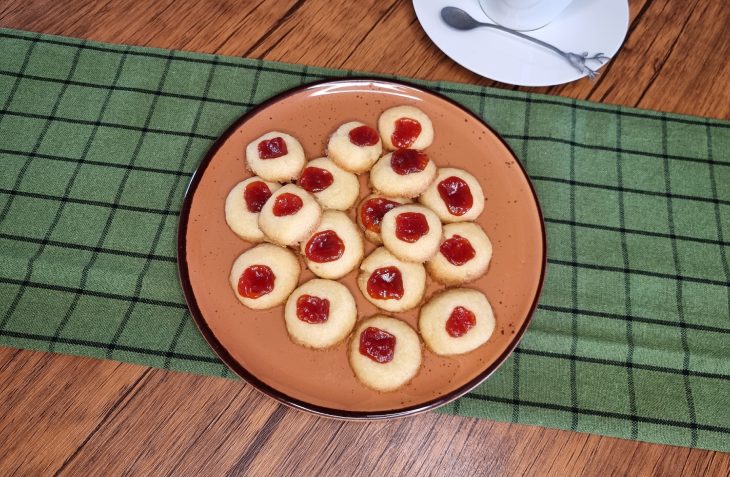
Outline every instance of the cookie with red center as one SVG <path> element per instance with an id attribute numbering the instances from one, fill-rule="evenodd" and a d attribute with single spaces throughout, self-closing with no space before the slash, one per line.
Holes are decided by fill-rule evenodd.
<path id="1" fill-rule="evenodd" d="M 442 225 L 437 216 L 428 208 L 418 204 L 407 204 L 393 209 L 385 214 L 381 223 L 381 235 L 384 247 L 398 258 L 404 261 L 422 263 L 430 259 L 437 253 L 442 235 Z"/>
<path id="2" fill-rule="evenodd" d="M 320 349 L 332 347 L 347 337 L 354 327 L 357 317 L 356 301 L 347 287 L 336 281 L 321 279 L 312 279 L 295 289 L 287 300 L 284 313 L 286 327 L 292 341 L 306 347 Z"/>
<path id="3" fill-rule="evenodd" d="M 225 215 L 226 221 L 231 230 L 244 240 L 251 242 L 262 242 L 265 237 L 258 225 L 259 213 L 265 203 L 275 191 L 281 187 L 279 184 L 265 181 L 258 177 L 254 176 L 235 185 L 228 194 L 225 203 Z"/>
<path id="4" fill-rule="evenodd" d="M 370 180 L 372 187 L 380 193 L 386 196 L 412 198 L 417 196 L 423 192 L 430 186 L 437 174 L 436 166 L 426 153 L 412 149 L 400 149 L 384 156 L 374 165 L 370 173 Z"/>
<path id="5" fill-rule="evenodd" d="M 309 192 L 293 184 L 288 184 L 275 191 L 270 198 L 264 205 L 260 213 L 258 223 L 261 230 L 270 241 L 283 246 L 295 246 L 308 237 L 319 224 L 322 216 L 321 206 Z"/>
<path id="6" fill-rule="evenodd" d="M 473 221 L 481 214 L 484 208 L 484 194 L 480 184 L 474 176 L 462 169 L 454 168 L 440 168 L 434 180 L 419 198 L 420 202 L 434 211 L 444 223 Z"/>
<path id="7" fill-rule="evenodd" d="M 450 223 L 443 227 L 443 238 L 434 257 L 426 263 L 426 268 L 433 279 L 445 285 L 459 285 L 476 279 L 485 274 L 491 261 L 493 248 L 490 240 L 480 226 L 473 222 Z"/>
<path id="8" fill-rule="evenodd" d="M 238 300 L 246 306 L 253 309 L 267 309 L 284 303 L 296 286 L 299 279 L 300 271 L 299 261 L 295 254 L 288 249 L 264 242 L 242 253 L 233 263 L 229 278 L 231 286 Z"/>
<path id="9" fill-rule="evenodd" d="M 376 194 L 371 194 L 363 199 L 358 205 L 356 213 L 358 224 L 364 232 L 366 238 L 377 245 L 382 244 L 381 234 L 381 225 L 384 215 L 390 210 L 403 204 L 410 203 L 409 199 L 394 197 L 388 197 Z"/>
<path id="10" fill-rule="evenodd" d="M 245 151 L 247 167 L 256 175 L 267 181 L 278 182 L 286 182 L 297 178 L 306 162 L 303 149 L 299 141 L 290 135 L 282 132 L 272 131 L 261 136 L 248 144 Z"/>
<path id="11" fill-rule="evenodd" d="M 424 295 L 426 286 L 426 275 L 425 268 L 420 263 L 407 262 L 400 260 L 383 247 L 379 247 L 369 254 L 360 265 L 360 272 L 358 276 L 358 286 L 364 297 L 376 306 L 386 311 L 397 312 L 405 311 L 416 307 L 421 301 Z"/>
<path id="12" fill-rule="evenodd" d="M 427 347 L 436 354 L 443 355 L 453 355 L 467 353 L 485 344 L 491 336 L 495 327 L 495 318 L 490 304 L 485 295 L 475 289 L 457 288 L 444 291 L 434 296 L 421 308 L 418 325 L 420 333 Z"/>
<path id="13" fill-rule="evenodd" d="M 422 150 L 431 145 L 434 137 L 434 132 L 431 120 L 425 113 L 416 107 L 403 105 L 391 108 L 382 113 L 378 121 L 378 126 L 383 145 L 387 150 L 404 149 L 408 148 Z"/>
<path id="14" fill-rule="evenodd" d="M 396 390 L 406 384 L 417 374 L 422 362 L 422 353 L 421 344 L 417 334 L 409 325 L 400 320 L 382 315 L 376 315 L 363 321 L 357 328 L 350 342 L 349 361 L 357 379 L 364 385 L 375 390 L 385 392 Z"/>
<path id="15" fill-rule="evenodd" d="M 310 236 L 301 242 L 300 251 L 304 258 L 309 269 L 316 275 L 323 278 L 338 279 L 355 269 L 362 259 L 364 252 L 364 241 L 360 232 L 351 219 L 344 212 L 331 210 L 324 212 L 320 224 Z"/>
<path id="16" fill-rule="evenodd" d="M 327 151 L 328 156 L 343 169 L 358 174 L 368 171 L 381 155 L 382 151 L 382 144 L 378 132 L 373 128 L 361 122 L 353 121 L 342 125 L 333 133 L 328 142 Z"/>
<path id="17" fill-rule="evenodd" d="M 356 175 L 341 168 L 330 159 L 323 157 L 309 161 L 303 170 L 298 180 L 298 185 L 312 194 L 324 209 L 347 210 L 353 205 L 359 196 L 360 184 Z"/>

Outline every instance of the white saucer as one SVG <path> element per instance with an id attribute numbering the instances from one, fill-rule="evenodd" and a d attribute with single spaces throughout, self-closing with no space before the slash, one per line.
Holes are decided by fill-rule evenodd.
<path id="1" fill-rule="evenodd" d="M 412 0 L 419 21 L 431 40 L 447 55 L 464 67 L 482 76 L 505 83 L 526 86 L 547 86 L 561 84 L 576 80 L 585 76 L 558 55 L 542 47 L 500 31 L 483 27 L 468 31 L 458 31 L 446 25 L 439 14 L 443 7 L 454 6 L 462 8 L 479 21 L 493 23 L 480 8 L 477 0 L 460 1 L 454 0 Z M 524 33 L 552 44 L 566 52 L 595 54 L 600 52 L 612 58 L 623 43 L 629 24 L 628 0 L 574 0 L 557 20 L 542 28 Z M 594 70 L 602 66 L 594 60 L 587 63 Z"/>

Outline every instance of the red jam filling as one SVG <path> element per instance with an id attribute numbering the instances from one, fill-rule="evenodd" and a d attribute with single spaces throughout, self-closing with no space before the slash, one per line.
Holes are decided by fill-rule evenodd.
<path id="1" fill-rule="evenodd" d="M 303 205 L 302 199 L 297 195 L 290 193 L 283 193 L 277 197 L 273 209 L 273 214 L 278 217 L 292 215 L 299 211 Z"/>
<path id="2" fill-rule="evenodd" d="M 281 157 L 287 154 L 288 150 L 285 142 L 282 137 L 275 137 L 273 138 L 259 142 L 258 147 L 258 151 L 260 159 L 273 159 Z"/>
<path id="3" fill-rule="evenodd" d="M 331 173 L 327 170 L 315 167 L 308 167 L 304 169 L 298 182 L 301 187 L 311 193 L 319 192 L 326 189 L 333 184 L 334 179 Z"/>
<path id="4" fill-rule="evenodd" d="M 424 214 L 417 212 L 405 212 L 397 215 L 395 220 L 396 224 L 395 234 L 398 239 L 410 243 L 414 243 L 429 232 L 429 226 L 426 218 Z"/>
<path id="5" fill-rule="evenodd" d="M 363 203 L 360 213 L 362 223 L 366 229 L 376 233 L 380 232 L 382 218 L 387 212 L 401 204 L 397 202 L 383 198 L 374 197 Z"/>
<path id="6" fill-rule="evenodd" d="M 457 306 L 453 310 L 446 322 L 445 327 L 448 334 L 452 337 L 457 338 L 462 336 L 465 334 L 476 325 L 476 318 L 473 312 L 461 306 Z"/>
<path id="7" fill-rule="evenodd" d="M 378 363 L 386 363 L 392 361 L 394 355 L 396 340 L 395 336 L 381 329 L 373 327 L 368 327 L 361 333 L 360 337 L 359 350 L 362 355 L 367 357 Z"/>
<path id="8" fill-rule="evenodd" d="M 428 164 L 429 160 L 428 156 L 424 153 L 411 149 L 401 149 L 393 152 L 391 158 L 391 167 L 398 175 L 406 175 L 423 171 Z"/>
<path id="9" fill-rule="evenodd" d="M 395 121 L 395 129 L 391 136 L 391 141 L 396 148 L 400 149 L 409 147 L 416 141 L 422 130 L 421 124 L 416 120 L 409 118 L 400 118 Z"/>
<path id="10" fill-rule="evenodd" d="M 469 211 L 473 204 L 473 198 L 468 184 L 461 178 L 454 176 L 450 176 L 439 183 L 437 187 L 439 193 L 442 199 L 445 203 L 450 213 L 457 216 L 463 215 Z"/>
<path id="11" fill-rule="evenodd" d="M 443 242 L 440 247 L 440 251 L 449 262 L 454 265 L 460 266 L 466 263 L 475 257 L 476 252 L 469 240 L 459 235 L 454 235 Z"/>
<path id="12" fill-rule="evenodd" d="M 376 269 L 372 272 L 367 283 L 367 290 L 370 296 L 375 299 L 401 299 L 404 293 L 403 282 L 401 273 L 398 267 L 390 266 Z"/>
<path id="13" fill-rule="evenodd" d="M 378 133 L 372 128 L 366 125 L 362 125 L 350 130 L 348 134 L 350 142 L 355 145 L 361 147 L 372 146 L 378 143 L 379 137 Z"/>
<path id="14" fill-rule="evenodd" d="M 307 243 L 305 247 L 305 254 L 308 259 L 314 262 L 320 263 L 329 262 L 339 259 L 344 254 L 345 246 L 338 234 L 332 230 L 325 230 L 314 234 Z"/>
<path id="15" fill-rule="evenodd" d="M 266 201 L 270 198 L 272 194 L 268 186 L 263 181 L 257 181 L 247 184 L 244 190 L 244 199 L 248 210 L 253 213 L 259 213 Z"/>
<path id="16" fill-rule="evenodd" d="M 318 324 L 326 322 L 328 319 L 330 307 L 330 303 L 328 299 L 324 298 L 320 298 L 315 296 L 304 294 L 297 299 L 296 310 L 297 317 L 302 321 L 312 324 Z"/>
<path id="17" fill-rule="evenodd" d="M 275 276 L 271 268 L 265 265 L 252 265 L 246 268 L 239 279 L 237 288 L 238 292 L 242 297 L 256 299 L 271 292 L 274 288 Z"/>

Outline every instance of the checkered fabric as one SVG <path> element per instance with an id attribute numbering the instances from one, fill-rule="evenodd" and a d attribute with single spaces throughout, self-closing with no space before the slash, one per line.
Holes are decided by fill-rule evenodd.
<path id="1" fill-rule="evenodd" d="M 543 295 L 533 323 L 516 352 L 493 377 L 443 412 L 688 446 L 730 451 L 730 164 L 730 123 L 454 83 L 413 81 L 452 98 L 487 121 L 507 139 L 527 169 L 540 197 L 547 227 L 549 265 Z M 176 370 L 231 376 L 201 339 L 186 309 L 178 283 L 175 253 L 176 226 L 187 181 L 210 145 L 238 116 L 272 95 L 313 80 L 350 76 L 352 72 L 235 58 L 105 44 L 9 30 L 0 32 L 0 345 L 113 359 Z"/>

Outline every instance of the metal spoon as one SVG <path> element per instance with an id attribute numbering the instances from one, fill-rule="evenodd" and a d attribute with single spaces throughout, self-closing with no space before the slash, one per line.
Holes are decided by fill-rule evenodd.
<path id="1" fill-rule="evenodd" d="M 458 30 L 470 30 L 479 27 L 486 27 L 496 29 L 519 37 L 537 44 L 554 52 L 562 57 L 567 61 L 581 73 L 587 75 L 592 81 L 600 73 L 586 66 L 586 61 L 591 60 L 597 61 L 601 64 L 611 58 L 599 53 L 589 57 L 587 52 L 579 54 L 564 51 L 550 44 L 536 38 L 529 36 L 518 31 L 495 24 L 480 22 L 475 19 L 462 9 L 455 7 L 444 7 L 441 11 L 441 15 L 446 24 Z"/>

